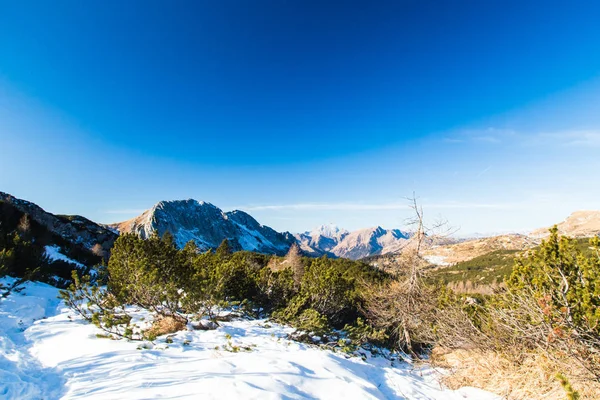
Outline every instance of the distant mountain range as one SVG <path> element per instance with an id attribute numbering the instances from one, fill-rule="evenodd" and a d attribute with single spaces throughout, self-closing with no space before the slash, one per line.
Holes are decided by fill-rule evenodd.
<path id="1" fill-rule="evenodd" d="M 238 210 L 229 212 L 225 212 L 210 203 L 189 199 L 191 200 L 162 201 L 137 217 L 127 221 L 109 225 L 122 233 L 133 232 L 145 239 L 155 232 L 161 235 L 168 231 L 173 235 L 178 246 L 183 247 L 189 240 L 193 240 L 201 249 L 205 250 L 217 247 L 226 237 L 234 249 L 255 251 L 272 254 L 285 254 L 293 243 L 297 242 L 304 253 L 311 256 L 327 255 L 331 257 L 342 257 L 357 259 L 376 254 L 384 254 L 399 250 L 409 236 L 399 230 L 386 230 L 380 227 L 370 228 L 349 232 L 332 225 L 323 225 L 310 232 L 293 235 L 288 232 L 279 233 L 267 226 L 262 225 L 247 213 Z"/>
<path id="2" fill-rule="evenodd" d="M 537 246 L 545 238 L 549 236 L 549 227 L 538 229 L 526 234 L 522 233 L 502 234 L 469 239 L 458 242 L 440 246 L 434 246 L 426 250 L 425 257 L 433 264 L 442 266 L 470 260 L 476 257 L 498 250 L 525 250 Z M 559 234 L 576 238 L 588 238 L 600 234 L 600 211 L 578 211 L 574 212 L 561 222 L 556 224 Z"/>
<path id="3" fill-rule="evenodd" d="M 146 239 L 155 232 L 162 236 L 167 231 L 173 235 L 177 246 L 182 247 L 192 239 L 202 250 L 215 249 L 224 239 L 228 239 L 233 249 L 255 251 L 268 254 L 285 254 L 293 243 L 297 243 L 306 255 L 315 256 L 343 257 L 353 259 L 398 253 L 410 243 L 410 233 L 399 230 L 376 227 L 361 229 L 351 232 L 331 224 L 320 226 L 311 231 L 297 234 L 276 231 L 256 221 L 251 215 L 239 210 L 226 212 L 208 202 L 192 200 L 161 201 L 139 216 L 124 222 L 107 225 L 98 224 L 80 216 L 55 215 L 47 212 L 35 204 L 0 191 L 0 202 L 28 215 L 54 237 L 60 237 L 61 245 L 64 249 L 66 243 L 88 250 L 109 250 L 120 233 L 132 232 Z M 435 263 L 442 265 L 463 260 L 498 249 L 523 249 L 535 245 L 548 232 L 546 228 L 527 235 L 515 234 L 465 240 L 454 240 L 450 243 L 432 246 L 427 255 Z M 600 233 L 600 211 L 577 211 L 558 225 L 560 233 L 576 237 L 588 237 Z M 56 241 L 46 243 L 54 246 Z"/>
<path id="4" fill-rule="evenodd" d="M 396 229 L 387 230 L 380 227 L 375 227 L 362 229 L 351 232 L 333 225 L 323 225 L 311 231 L 295 235 L 296 238 L 304 252 L 309 254 L 313 253 L 317 255 L 324 254 L 331 256 L 358 259 L 374 255 L 386 254 L 400 251 L 411 235 Z"/>

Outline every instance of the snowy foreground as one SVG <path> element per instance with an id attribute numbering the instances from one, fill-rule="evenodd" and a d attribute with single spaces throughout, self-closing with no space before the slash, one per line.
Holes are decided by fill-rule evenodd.
<path id="1" fill-rule="evenodd" d="M 455 391 L 444 388 L 438 383 L 439 373 L 430 369 L 413 369 L 409 364 L 396 362 L 394 366 L 384 358 L 369 358 L 366 362 L 357 357 L 347 358 L 343 355 L 284 339 L 292 329 L 262 320 L 225 322 L 216 331 L 181 331 L 172 337 L 172 343 L 167 344 L 164 337 L 158 338 L 149 348 L 139 349 L 141 343 L 95 337 L 99 330 L 74 316 L 57 298 L 58 289 L 41 283 L 27 283 L 24 290 L 0 300 L 0 399 L 155 399 L 159 398 L 184 399 L 212 398 L 227 399 L 293 399 L 308 398 L 331 399 L 464 399 L 491 400 L 499 397 L 474 388 L 465 388 Z M 238 346 L 248 348 L 236 353 L 226 350 Z"/>

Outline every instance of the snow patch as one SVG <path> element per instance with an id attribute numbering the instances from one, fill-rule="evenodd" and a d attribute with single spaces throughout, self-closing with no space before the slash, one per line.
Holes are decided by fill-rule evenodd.
<path id="1" fill-rule="evenodd" d="M 452 264 L 450 263 L 445 261 L 446 257 L 444 256 L 432 255 L 428 255 L 430 256 L 424 256 L 423 258 L 430 263 L 435 265 L 444 266 L 448 266 Z"/>
<path id="2" fill-rule="evenodd" d="M 45 253 L 50 260 L 55 261 L 62 261 L 73 264 L 80 268 L 86 268 L 83 264 L 68 257 L 60 252 L 60 248 L 55 245 L 51 246 L 45 246 Z"/>

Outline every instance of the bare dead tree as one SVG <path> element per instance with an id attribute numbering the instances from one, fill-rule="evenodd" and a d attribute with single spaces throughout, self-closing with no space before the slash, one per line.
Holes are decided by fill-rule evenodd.
<path id="1" fill-rule="evenodd" d="M 409 200 L 409 206 L 413 211 L 413 217 L 407 221 L 409 226 L 413 226 L 413 235 L 401 252 L 398 261 L 398 272 L 395 279 L 391 282 L 378 285 L 367 285 L 365 292 L 366 305 L 365 312 L 369 319 L 376 327 L 386 329 L 397 342 L 398 346 L 416 356 L 421 347 L 433 344 L 435 340 L 435 334 L 434 330 L 437 305 L 437 297 L 435 289 L 424 282 L 425 273 L 429 264 L 423 256 L 424 250 L 432 243 L 429 239 L 431 235 L 442 230 L 449 232 L 446 222 L 437 221 L 430 227 L 426 226 L 423 209 L 414 194 Z"/>
<path id="2" fill-rule="evenodd" d="M 286 256 L 284 261 L 287 267 L 291 268 L 293 272 L 294 281 L 297 286 L 299 286 L 301 282 L 305 272 L 305 270 L 299 246 L 295 243 L 293 243 L 288 252 Z"/>
<path id="3" fill-rule="evenodd" d="M 103 247 L 100 243 L 96 243 L 91 249 L 91 252 L 95 255 L 102 258 L 104 261 L 108 261 L 108 253 Z"/>
<path id="4" fill-rule="evenodd" d="M 31 223 L 28 214 L 24 214 L 21 218 L 18 225 L 18 230 L 23 234 L 28 234 L 31 228 Z"/>

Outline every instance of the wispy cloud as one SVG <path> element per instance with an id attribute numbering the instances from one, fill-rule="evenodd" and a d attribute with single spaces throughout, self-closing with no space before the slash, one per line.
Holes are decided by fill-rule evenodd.
<path id="1" fill-rule="evenodd" d="M 503 143 L 513 143 L 525 145 L 544 145 L 565 146 L 600 147 L 600 131 L 596 130 L 570 130 L 551 132 L 519 132 L 514 130 L 493 128 L 485 128 L 487 129 L 458 131 L 453 135 L 447 136 L 442 139 L 444 143 L 453 143 L 457 144 L 468 143 L 498 144 Z"/>
<path id="2" fill-rule="evenodd" d="M 465 130 L 459 131 L 449 136 L 444 137 L 443 141 L 447 143 L 470 143 L 474 142 L 492 144 L 498 144 L 510 139 L 514 139 L 519 134 L 513 130 L 488 127 L 490 128 L 471 130 Z"/>
<path id="3" fill-rule="evenodd" d="M 551 132 L 545 132 L 537 134 L 533 139 L 536 145 L 540 143 L 549 144 L 553 143 L 565 146 L 573 146 L 600 147 L 600 131 L 588 130 L 577 130 L 573 131 Z"/>
<path id="4" fill-rule="evenodd" d="M 482 170 L 478 173 L 476 177 L 478 178 L 485 174 L 486 173 L 491 169 L 491 166 L 488 166 L 488 167 Z"/>
<path id="5" fill-rule="evenodd" d="M 344 211 L 374 211 L 397 210 L 407 210 L 411 207 L 405 203 L 382 203 L 378 204 L 370 203 L 296 203 L 294 204 L 256 205 L 242 206 L 236 208 L 248 211 L 323 211 L 331 210 Z M 513 209 L 521 206 L 517 203 L 471 203 L 449 202 L 447 203 L 438 203 L 422 204 L 423 208 L 430 209 Z"/>
<path id="6" fill-rule="evenodd" d="M 444 137 L 443 140 L 444 142 L 449 143 L 464 143 L 465 141 L 464 139 L 460 139 L 456 137 Z"/>

